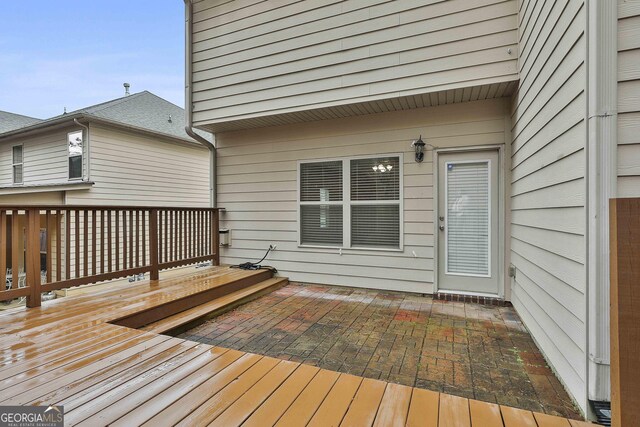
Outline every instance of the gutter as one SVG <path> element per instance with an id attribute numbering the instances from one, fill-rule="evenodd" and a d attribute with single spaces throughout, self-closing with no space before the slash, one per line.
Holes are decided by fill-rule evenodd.
<path id="1" fill-rule="evenodd" d="M 90 158 L 91 160 L 90 153 L 90 131 L 89 126 L 84 124 L 80 123 L 78 119 L 74 117 L 73 121 L 79 126 L 85 129 L 86 138 L 83 144 L 83 160 L 84 162 L 85 150 L 86 146 L 86 176 L 83 177 L 83 181 L 90 181 Z"/>
<path id="2" fill-rule="evenodd" d="M 192 81 L 192 72 L 191 67 L 193 54 L 191 37 L 192 31 L 192 5 L 191 0 L 184 0 L 185 6 L 185 124 L 185 130 L 187 134 L 195 140 L 199 142 L 210 150 L 210 201 L 211 207 L 217 207 L 216 175 L 217 165 L 217 152 L 215 144 L 207 140 L 195 132 L 193 128 L 192 113 L 193 104 L 191 91 Z M 215 134 L 212 134 L 214 139 L 215 142 Z"/>

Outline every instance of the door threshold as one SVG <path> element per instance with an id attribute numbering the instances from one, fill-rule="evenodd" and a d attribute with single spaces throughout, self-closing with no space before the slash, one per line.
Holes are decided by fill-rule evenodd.
<path id="1" fill-rule="evenodd" d="M 485 305 L 500 306 L 511 306 L 510 302 L 505 300 L 497 295 L 475 293 L 467 292 L 445 291 L 438 291 L 433 295 L 434 300 L 448 301 L 455 302 L 473 303 Z"/>

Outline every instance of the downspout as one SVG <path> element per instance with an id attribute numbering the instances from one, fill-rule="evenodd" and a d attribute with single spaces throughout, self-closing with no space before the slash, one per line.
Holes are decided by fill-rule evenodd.
<path id="1" fill-rule="evenodd" d="M 587 78 L 586 92 L 587 106 L 587 157 L 587 233 L 586 237 L 587 251 L 586 265 L 587 281 L 586 304 L 587 398 L 592 401 L 610 401 L 610 332 L 609 309 L 610 300 L 609 281 L 609 199 L 616 197 L 617 189 L 617 3 L 612 1 L 588 0 L 586 33 L 587 49 L 586 56 Z"/>
<path id="2" fill-rule="evenodd" d="M 91 160 L 90 153 L 90 130 L 88 125 L 83 124 L 75 117 L 73 120 L 75 124 L 83 128 L 84 128 L 86 137 L 83 143 L 83 162 L 86 154 L 86 171 L 83 172 L 83 181 L 90 181 L 90 158 Z"/>
<path id="3" fill-rule="evenodd" d="M 192 117 L 192 110 L 193 106 L 192 101 L 191 87 L 192 83 L 192 73 L 191 69 L 192 59 L 192 45 L 191 41 L 192 27 L 192 5 L 191 0 L 184 0 L 185 6 L 185 114 L 186 122 L 185 131 L 189 136 L 203 145 L 210 150 L 210 174 L 209 178 L 210 184 L 210 206 L 217 207 L 216 175 L 217 165 L 217 151 L 214 143 L 207 140 L 195 132 L 193 128 Z M 215 142 L 215 134 L 212 134 L 214 139 Z"/>

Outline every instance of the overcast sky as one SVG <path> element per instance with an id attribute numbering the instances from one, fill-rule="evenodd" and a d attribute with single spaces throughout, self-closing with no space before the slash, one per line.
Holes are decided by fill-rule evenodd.
<path id="1" fill-rule="evenodd" d="M 41 118 L 46 118 L 62 113 L 65 106 L 69 111 L 116 98 L 124 95 L 123 82 L 131 83 L 131 92 L 150 91 L 182 107 L 184 103 L 184 5 L 182 0 L 31 0 L 3 2 L 0 14 L 0 110 Z"/>

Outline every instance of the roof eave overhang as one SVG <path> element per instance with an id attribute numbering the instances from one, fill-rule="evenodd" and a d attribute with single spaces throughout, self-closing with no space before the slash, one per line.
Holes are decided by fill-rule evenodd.
<path id="1" fill-rule="evenodd" d="M 39 193 L 63 191 L 84 190 L 88 189 L 95 185 L 95 182 L 91 181 L 78 181 L 74 182 L 65 182 L 42 185 L 17 185 L 2 187 L 0 187 L 0 196 Z"/>
<path id="2" fill-rule="evenodd" d="M 87 123 L 91 122 L 144 134 L 149 136 L 158 137 L 176 142 L 185 143 L 192 145 L 202 145 L 192 139 L 176 137 L 176 136 L 160 132 L 155 132 L 151 130 L 123 123 L 102 118 L 87 114 L 80 113 L 78 114 L 70 114 L 54 120 L 39 123 L 0 134 L 0 142 L 7 140 L 26 137 L 66 127 L 74 123 L 74 119 L 80 121 Z"/>

